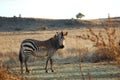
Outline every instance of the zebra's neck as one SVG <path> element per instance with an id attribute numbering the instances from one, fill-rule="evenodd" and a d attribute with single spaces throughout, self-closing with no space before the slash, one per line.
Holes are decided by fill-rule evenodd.
<path id="1" fill-rule="evenodd" d="M 58 48 L 59 50 L 59 45 L 57 40 L 53 38 L 49 39 L 50 42 L 52 47 L 57 50 Z"/>
<path id="2" fill-rule="evenodd" d="M 57 50 L 58 48 L 59 50 L 59 45 L 56 39 L 52 38 L 49 39 L 44 41 L 39 41 L 39 46 L 45 46 L 47 48 L 53 48 Z"/>

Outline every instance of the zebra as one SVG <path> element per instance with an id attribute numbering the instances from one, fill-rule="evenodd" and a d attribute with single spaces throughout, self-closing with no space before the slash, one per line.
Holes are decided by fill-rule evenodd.
<path id="1" fill-rule="evenodd" d="M 44 57 L 46 56 L 47 58 L 45 68 L 46 73 L 48 72 L 47 68 L 48 64 L 48 61 L 50 61 L 51 68 L 50 68 L 53 73 L 54 71 L 52 67 L 53 63 L 52 57 L 54 54 L 58 49 L 62 49 L 64 48 L 64 44 L 65 36 L 67 36 L 68 32 L 64 32 L 60 31 L 62 32 L 56 32 L 56 34 L 51 38 L 47 40 L 43 41 L 41 41 L 33 39 L 26 39 L 22 41 L 20 48 L 19 54 L 19 58 L 21 70 L 21 74 L 23 74 L 23 63 L 25 64 L 26 72 L 27 73 L 29 73 L 29 70 L 27 66 L 27 62 L 29 58 L 30 55 L 33 54 L 31 55 L 38 57 L 42 57 L 40 56 Z"/>

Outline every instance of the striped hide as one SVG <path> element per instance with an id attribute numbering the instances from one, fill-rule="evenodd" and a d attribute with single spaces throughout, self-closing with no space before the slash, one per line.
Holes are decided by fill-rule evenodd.
<path id="1" fill-rule="evenodd" d="M 65 33 L 61 32 L 59 33 L 57 32 L 54 37 L 51 38 L 47 40 L 43 41 L 36 40 L 32 39 L 26 39 L 22 41 L 19 53 L 19 57 L 21 69 L 21 75 L 23 72 L 23 63 L 25 64 L 26 72 L 30 73 L 29 72 L 29 70 L 27 66 L 27 62 L 29 58 L 29 55 L 30 57 L 32 53 L 33 56 L 40 57 L 42 56 L 43 57 L 47 56 L 46 64 L 45 68 L 46 72 L 48 72 L 47 69 L 48 61 L 50 61 L 51 69 L 52 72 L 54 72 L 54 70 L 52 68 L 53 63 L 52 58 L 52 57 L 57 50 L 60 49 L 64 48 L 65 45 L 63 44 L 64 42 L 64 36 L 68 35 L 67 34 L 67 32 Z"/>

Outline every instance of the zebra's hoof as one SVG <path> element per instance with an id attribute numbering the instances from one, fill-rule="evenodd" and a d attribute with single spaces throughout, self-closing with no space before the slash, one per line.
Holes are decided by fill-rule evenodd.
<path id="1" fill-rule="evenodd" d="M 47 73 L 48 73 L 47 69 L 46 72 Z"/>
<path id="2" fill-rule="evenodd" d="M 28 69 L 27 71 L 25 72 L 29 74 L 30 73 Z"/>
<path id="3" fill-rule="evenodd" d="M 53 72 L 54 72 L 54 70 L 50 70 Z"/>

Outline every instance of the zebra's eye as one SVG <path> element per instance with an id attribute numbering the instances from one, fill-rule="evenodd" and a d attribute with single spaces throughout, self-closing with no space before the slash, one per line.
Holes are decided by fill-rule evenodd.
<path id="1" fill-rule="evenodd" d="M 60 39 L 63 40 L 64 38 L 63 39 L 62 35 Z"/>
<path id="2" fill-rule="evenodd" d="M 63 41 L 65 38 L 66 37 L 63 37 Z"/>
<path id="3" fill-rule="evenodd" d="M 60 38 L 64 40 L 65 39 L 63 35 L 62 37 Z"/>

